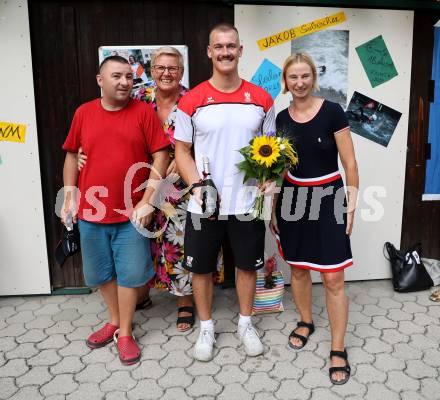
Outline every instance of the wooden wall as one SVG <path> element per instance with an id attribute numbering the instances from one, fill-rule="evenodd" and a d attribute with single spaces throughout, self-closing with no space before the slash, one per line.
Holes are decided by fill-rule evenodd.
<path id="1" fill-rule="evenodd" d="M 189 63 L 190 85 L 194 86 L 211 75 L 211 65 L 206 55 L 206 49 L 210 27 L 221 21 L 233 22 L 233 8 L 220 2 L 172 1 L 107 1 L 103 0 L 81 1 L 51 1 L 29 0 L 29 10 L 40 157 L 46 230 L 51 279 L 54 288 L 83 286 L 80 256 L 73 256 L 61 270 L 54 260 L 53 252 L 61 232 L 61 225 L 53 210 L 57 192 L 62 186 L 62 169 L 65 153 L 61 149 L 75 110 L 79 105 L 100 95 L 95 79 L 98 63 L 98 47 L 102 45 L 137 45 L 186 44 L 189 49 Z"/>
<path id="2" fill-rule="evenodd" d="M 29 0 L 29 8 L 40 158 L 48 251 L 52 284 L 54 288 L 83 286 L 80 256 L 75 256 L 60 270 L 52 255 L 61 231 L 61 226 L 54 212 L 56 194 L 62 186 L 62 168 L 65 154 L 61 149 L 76 107 L 82 103 L 99 96 L 95 78 L 98 61 L 98 47 L 104 45 L 151 44 L 186 44 L 189 48 L 189 69 L 191 87 L 210 76 L 211 68 L 206 49 L 209 27 L 220 21 L 234 22 L 233 7 L 221 1 L 107 1 L 103 0 L 81 1 L 65 1 Z M 430 78 L 433 38 L 432 26 L 440 17 L 432 12 L 416 11 L 415 20 L 408 146 L 402 239 L 401 246 L 406 247 L 417 241 L 423 242 L 425 256 L 440 259 L 440 212 L 438 202 L 422 202 L 425 170 L 425 144 L 427 140 L 428 102 L 428 82 Z M 424 124 L 421 131 L 415 128 L 420 124 L 417 111 L 420 97 L 424 105 Z"/>

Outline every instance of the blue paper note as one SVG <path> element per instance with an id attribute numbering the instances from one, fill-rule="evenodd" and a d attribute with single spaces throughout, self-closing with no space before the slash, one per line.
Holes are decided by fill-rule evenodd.
<path id="1" fill-rule="evenodd" d="M 273 100 L 277 97 L 281 90 L 280 79 L 282 71 L 279 67 L 274 64 L 267 59 L 264 59 L 252 78 L 251 82 L 261 87 L 267 91 L 271 96 Z"/>

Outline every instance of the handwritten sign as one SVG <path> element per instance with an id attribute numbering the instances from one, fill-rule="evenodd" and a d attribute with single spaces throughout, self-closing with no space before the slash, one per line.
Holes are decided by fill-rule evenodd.
<path id="1" fill-rule="evenodd" d="M 26 128 L 26 125 L 22 124 L 17 124 L 9 122 L 4 122 L 0 121 L 0 141 L 5 141 L 25 143 Z"/>
<path id="2" fill-rule="evenodd" d="M 283 31 L 259 40 L 257 42 L 260 50 L 262 51 L 295 39 L 327 28 L 344 22 L 346 19 L 344 12 L 340 12 L 335 14 L 292 28 Z"/>
<path id="3" fill-rule="evenodd" d="M 398 75 L 398 74 L 390 54 L 383 39 L 382 35 L 380 35 L 357 47 L 356 50 L 368 78 L 373 88 L 388 81 Z"/>
<path id="4" fill-rule="evenodd" d="M 277 97 L 281 89 L 280 78 L 282 71 L 280 68 L 265 58 L 250 81 L 264 89 L 272 96 L 273 100 Z"/>

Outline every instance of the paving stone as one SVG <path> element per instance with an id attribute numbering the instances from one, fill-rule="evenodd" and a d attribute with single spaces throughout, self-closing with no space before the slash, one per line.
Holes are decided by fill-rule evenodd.
<path id="1" fill-rule="evenodd" d="M 371 365 L 367 364 L 362 364 L 357 366 L 356 371 L 356 379 L 361 383 L 366 384 L 374 382 L 383 382 L 387 379 L 387 375 L 383 372 Z"/>
<path id="2" fill-rule="evenodd" d="M 166 351 L 168 352 L 176 350 L 187 350 L 192 347 L 192 345 L 185 337 L 181 336 L 176 336 L 171 338 L 170 339 L 170 340 L 163 345 L 162 348 Z"/>
<path id="3" fill-rule="evenodd" d="M 160 345 L 148 345 L 148 347 L 144 348 L 142 352 L 141 361 L 146 360 L 160 360 L 164 358 L 167 354 L 161 347 Z"/>
<path id="4" fill-rule="evenodd" d="M 238 365 L 242 363 L 245 359 L 246 358 L 244 354 L 232 348 L 222 348 L 214 358 L 214 362 L 219 365 L 223 366 L 224 365 Z M 262 357 L 264 356 L 260 356 L 258 357 Z"/>
<path id="5" fill-rule="evenodd" d="M 353 347 L 351 347 L 348 351 L 349 355 L 349 359 L 350 363 L 354 365 L 361 364 L 371 364 L 374 360 L 374 356 L 361 348 Z M 327 352 L 326 355 L 327 357 Z"/>
<path id="6" fill-rule="evenodd" d="M 382 308 L 376 305 L 369 304 L 364 306 L 362 312 L 365 315 L 370 317 L 377 316 L 383 316 L 387 314 L 387 310 L 385 310 Z"/>
<path id="7" fill-rule="evenodd" d="M 86 314 L 79 316 L 81 317 L 77 319 L 73 321 L 72 320 L 72 325 L 78 327 L 92 327 L 102 323 L 102 321 L 98 318 L 96 314 Z"/>
<path id="8" fill-rule="evenodd" d="M 47 315 L 51 316 L 55 315 L 60 312 L 60 309 L 57 304 L 48 304 L 43 306 L 37 310 L 34 311 L 34 315 L 36 316 L 43 315 Z"/>
<path id="9" fill-rule="evenodd" d="M 416 379 L 427 378 L 433 378 L 437 376 L 437 372 L 436 369 L 429 366 L 419 360 L 411 360 L 407 362 L 407 368 L 405 371 L 406 374 Z"/>
<path id="10" fill-rule="evenodd" d="M 387 315 L 388 320 L 389 319 L 397 322 L 402 321 L 408 321 L 412 320 L 412 314 L 404 312 L 405 311 L 394 309 L 390 309 Z"/>
<path id="11" fill-rule="evenodd" d="M 80 372 L 75 375 L 75 380 L 81 383 L 87 382 L 94 383 L 99 383 L 107 379 L 111 374 L 105 367 L 105 364 L 97 363 L 92 365 L 88 365 Z"/>
<path id="12" fill-rule="evenodd" d="M 16 379 L 16 384 L 20 387 L 32 385 L 36 385 L 41 386 L 50 381 L 53 377 L 49 372 L 47 366 L 40 366 L 31 368 L 28 372 L 21 376 Z"/>
<path id="13" fill-rule="evenodd" d="M 427 365 L 438 368 L 440 367 L 440 351 L 436 349 L 430 349 L 425 351 L 424 352 L 423 360 Z"/>
<path id="14" fill-rule="evenodd" d="M 59 363 L 54 366 L 50 367 L 50 372 L 54 375 L 62 374 L 67 373 L 76 373 L 82 370 L 85 366 L 81 361 L 79 356 L 67 356 L 62 359 Z"/>
<path id="15" fill-rule="evenodd" d="M 241 399 L 239 400 L 252 400 L 253 396 L 243 388 L 240 384 L 236 383 L 232 383 L 230 384 L 226 384 L 222 392 L 217 398 L 217 399 L 222 400 Z"/>
<path id="16" fill-rule="evenodd" d="M 256 400 L 272 400 L 275 398 L 274 395 L 274 394 L 266 392 L 260 392 L 255 394 L 253 399 Z"/>
<path id="17" fill-rule="evenodd" d="M 269 376 L 275 379 L 279 380 L 290 379 L 294 379 L 298 380 L 304 374 L 304 369 L 295 367 L 291 362 L 287 361 L 281 361 L 275 363 L 273 370 L 269 372 Z"/>
<path id="18" fill-rule="evenodd" d="M 417 313 L 426 313 L 427 311 L 427 307 L 425 307 L 414 302 L 404 302 L 403 304 L 402 311 L 412 314 Z"/>
<path id="19" fill-rule="evenodd" d="M 61 360 L 61 358 L 54 349 L 47 349 L 49 350 L 44 350 L 35 356 L 31 358 L 27 361 L 29 366 L 48 366 L 53 365 L 57 363 Z"/>
<path id="20" fill-rule="evenodd" d="M 106 400 L 128 400 L 128 399 L 125 392 L 119 391 L 113 391 L 115 392 L 110 392 L 106 394 L 105 399 Z"/>
<path id="21" fill-rule="evenodd" d="M 43 399 L 43 398 L 39 392 L 38 387 L 39 386 L 28 386 L 22 388 L 11 397 L 10 396 L 9 400 L 38 400 Z"/>
<path id="22" fill-rule="evenodd" d="M 193 376 L 208 375 L 217 375 L 221 368 L 221 367 L 213 362 L 208 362 L 208 363 L 195 360 L 186 370 L 189 373 Z"/>
<path id="23" fill-rule="evenodd" d="M 127 393 L 128 398 L 135 400 L 139 399 L 140 400 L 153 400 L 160 399 L 163 393 L 163 391 L 157 384 L 154 380 L 143 380 L 138 383 L 136 387 Z"/>
<path id="24" fill-rule="evenodd" d="M 66 296 L 60 295 L 51 295 L 53 296 L 48 296 L 42 297 L 41 303 L 43 304 L 41 305 L 50 304 L 59 304 L 63 303 L 67 300 Z"/>
<path id="25" fill-rule="evenodd" d="M 176 350 L 178 351 L 172 351 L 167 354 L 160 362 L 161 366 L 166 369 L 172 367 L 188 367 L 193 361 L 191 358 L 186 355 L 184 351 L 180 350 Z"/>
<path id="26" fill-rule="evenodd" d="M 412 378 L 400 371 L 390 371 L 388 374 L 388 378 L 385 383 L 387 387 L 396 392 L 400 392 L 406 390 L 412 390 L 417 391 L 420 385 L 418 380 Z"/>
<path id="27" fill-rule="evenodd" d="M 365 400 L 377 400 L 381 399 L 392 400 L 400 400 L 400 396 L 396 393 L 393 392 L 387 388 L 382 384 L 377 383 L 373 383 L 368 385 L 368 389 L 366 394 L 365 396 Z"/>
<path id="28" fill-rule="evenodd" d="M 370 353 L 372 354 L 385 353 L 389 353 L 393 350 L 392 346 L 379 339 L 375 338 L 368 338 L 365 340 L 365 344 L 364 349 Z"/>
<path id="29" fill-rule="evenodd" d="M 40 301 L 34 300 L 30 300 L 28 299 L 23 301 L 25 302 L 15 307 L 16 311 L 33 311 L 38 309 L 42 306 Z"/>
<path id="30" fill-rule="evenodd" d="M 322 368 L 325 364 L 325 360 L 311 352 L 303 350 L 299 352 L 298 351 L 298 355 L 293 363 L 293 365 L 299 368 L 306 370 L 310 368 Z"/>
<path id="31" fill-rule="evenodd" d="M 246 372 L 267 372 L 273 369 L 273 361 L 260 356 L 257 357 L 246 357 L 246 359 L 240 366 L 241 369 Z"/>
<path id="32" fill-rule="evenodd" d="M 8 325 L 5 320 L 6 319 L 0 319 L 0 330 L 1 330 L 8 326 Z"/>
<path id="33" fill-rule="evenodd" d="M 163 320 L 165 319 L 158 317 L 153 317 L 148 319 L 148 321 L 141 326 L 144 330 L 148 332 L 152 330 L 162 330 L 168 328 L 170 324 L 167 322 Z"/>
<path id="34" fill-rule="evenodd" d="M 361 313 L 363 312 L 353 311 L 349 311 L 349 322 L 352 324 L 371 324 L 372 318 L 363 314 Z"/>
<path id="35" fill-rule="evenodd" d="M 87 303 L 80 307 L 79 310 L 82 314 L 97 314 L 99 313 L 107 310 L 106 304 L 100 301 L 92 301 L 94 302 Z"/>
<path id="36" fill-rule="evenodd" d="M 426 400 L 426 398 L 418 393 L 413 391 L 405 391 L 400 394 L 401 398 L 401 400 Z"/>
<path id="37" fill-rule="evenodd" d="M 355 303 L 362 305 L 367 305 L 376 304 L 378 303 L 378 299 L 369 295 L 365 293 L 359 293 L 355 298 Z"/>
<path id="38" fill-rule="evenodd" d="M 164 389 L 172 387 L 181 387 L 185 388 L 192 383 L 194 378 L 186 373 L 184 368 L 169 368 L 166 372 L 162 377 L 158 379 L 158 384 Z"/>
<path id="39" fill-rule="evenodd" d="M 42 316 L 37 316 L 36 318 L 29 322 L 25 323 L 26 330 L 27 329 L 43 329 L 41 330 L 47 329 L 51 327 L 56 324 L 56 322 L 52 320 L 51 316 L 45 315 L 40 315 Z"/>
<path id="40" fill-rule="evenodd" d="M 329 389 L 323 388 L 318 388 L 312 391 L 312 393 L 311 400 L 340 400 L 340 397 Z"/>
<path id="41" fill-rule="evenodd" d="M 374 366 L 378 369 L 382 371 L 387 372 L 393 370 L 404 370 L 406 366 L 405 362 L 403 360 L 393 357 L 393 355 L 387 354 L 378 354 L 374 363 Z"/>
<path id="42" fill-rule="evenodd" d="M 164 335 L 163 331 L 155 329 L 153 330 L 148 330 L 146 334 L 137 340 L 142 344 L 145 346 L 148 346 L 152 344 L 160 344 L 162 345 L 166 343 L 169 339 L 168 335 Z M 191 344 L 185 339 L 189 344 L 190 347 L 192 345 Z"/>
<path id="43" fill-rule="evenodd" d="M 418 325 L 421 326 L 425 327 L 431 325 L 436 324 L 438 323 L 438 319 L 430 316 L 424 313 L 415 313 L 414 316 L 413 322 Z"/>
<path id="44" fill-rule="evenodd" d="M 303 376 L 299 381 L 305 388 L 313 389 L 319 387 L 328 387 L 332 386 L 328 376 L 328 372 L 324 373 L 323 370 L 313 369 L 306 370 Z"/>
<path id="45" fill-rule="evenodd" d="M 6 320 L 11 317 L 17 314 L 17 312 L 14 307 L 6 306 L 2 307 L 0 307 L 0 319 L 4 319 Z M 13 323 L 12 321 L 11 323 Z M 17 321 L 16 323 L 18 323 Z"/>
<path id="46" fill-rule="evenodd" d="M 122 364 L 120 360 L 118 355 L 116 355 L 114 359 L 110 362 L 106 364 L 106 369 L 111 372 L 120 371 L 132 371 L 139 367 L 139 363 L 134 364 L 130 365 L 126 365 Z M 111 349 L 116 353 L 117 352 L 115 349 Z"/>
<path id="47" fill-rule="evenodd" d="M 170 389 L 166 389 L 165 393 L 162 395 L 161 400 L 191 400 L 191 399 L 182 388 L 168 388 Z"/>
<path id="48" fill-rule="evenodd" d="M 69 394 L 66 398 L 68 400 L 85 400 L 83 399 L 92 400 L 100 400 L 103 398 L 103 394 L 100 389 L 98 384 L 94 383 L 84 383 L 79 385 L 79 387 L 73 392 Z"/>
<path id="49" fill-rule="evenodd" d="M 58 395 L 53 395 L 46 397 L 45 396 L 45 400 L 66 400 L 66 396 L 65 395 L 57 394 Z"/>
<path id="50" fill-rule="evenodd" d="M 363 400 L 364 396 L 367 391 L 367 386 L 358 382 L 355 379 L 351 378 L 346 384 L 337 386 L 338 385 L 334 385 L 331 390 L 336 393 L 344 399 L 352 398 L 356 398 Z M 357 377 L 357 370 L 356 375 Z"/>
<path id="51" fill-rule="evenodd" d="M 215 382 L 211 376 L 197 376 L 192 384 L 187 388 L 187 392 L 189 396 L 197 397 L 204 396 L 217 396 L 222 390 L 222 386 Z"/>
<path id="52" fill-rule="evenodd" d="M 70 322 L 71 321 L 58 321 L 53 324 L 50 328 L 45 329 L 46 334 L 51 335 L 57 335 L 59 334 L 64 335 L 70 333 L 76 329 Z M 39 317 L 42 318 L 44 317 Z"/>
<path id="53" fill-rule="evenodd" d="M 15 338 L 26 333 L 26 330 L 23 324 L 11 324 L 4 328 L 5 329 L 0 330 L 0 338 L 9 337 L 13 337 Z"/>
<path id="54" fill-rule="evenodd" d="M 4 354 L 6 359 L 25 358 L 25 359 L 30 358 L 34 356 L 40 352 L 34 347 L 36 346 L 32 343 L 23 343 L 25 344 L 21 344 L 14 349 Z"/>
<path id="55" fill-rule="evenodd" d="M 35 319 L 35 317 L 32 311 L 21 311 L 17 313 L 16 313 L 12 316 L 6 319 L 7 324 L 22 323 L 26 323 L 31 321 Z"/>
<path id="56" fill-rule="evenodd" d="M 357 324 L 355 330 L 353 333 L 360 338 L 376 337 L 380 337 L 381 333 L 381 331 L 372 327 L 370 324 Z"/>
<path id="57" fill-rule="evenodd" d="M 435 340 L 440 341 L 440 325 L 436 324 L 438 325 L 434 325 L 427 327 L 426 336 Z"/>
<path id="58" fill-rule="evenodd" d="M 59 349 L 59 354 L 64 357 L 67 356 L 73 355 L 82 356 L 87 354 L 92 350 L 87 347 L 85 340 L 81 340 L 83 341 L 74 341 L 70 343 L 65 347 L 60 350 Z"/>
<path id="59" fill-rule="evenodd" d="M 236 336 L 235 333 L 222 333 L 218 335 L 217 334 L 216 342 L 215 346 L 220 349 L 220 348 L 227 347 L 237 348 L 240 346 L 240 342 Z M 265 336 L 265 342 L 267 338 L 267 332 Z"/>
<path id="60" fill-rule="evenodd" d="M 386 310 L 393 309 L 401 309 L 403 306 L 404 305 L 400 302 L 398 302 L 390 298 L 381 298 L 377 304 L 380 307 Z"/>
<path id="61" fill-rule="evenodd" d="M 12 350 L 18 346 L 18 345 L 12 337 L 1 337 L 0 340 L 0 352 L 6 353 L 7 352 Z"/>
<path id="62" fill-rule="evenodd" d="M 275 316 L 269 315 L 266 315 L 262 316 L 261 321 L 257 324 L 256 325 L 257 329 L 264 331 L 271 329 L 279 329 L 277 330 L 283 329 L 285 325 L 284 323 L 279 321 Z"/>
<path id="63" fill-rule="evenodd" d="M 73 392 L 78 388 L 78 384 L 73 380 L 73 375 L 69 374 L 56 375 L 53 380 L 47 383 L 41 387 L 41 392 L 44 396 L 48 396 L 56 394 L 62 394 L 66 395 Z"/>
<path id="64" fill-rule="evenodd" d="M 421 393 L 427 398 L 425 399 L 433 400 L 437 398 L 438 398 L 438 394 L 440 393 L 440 382 L 438 379 L 426 378 L 428 379 L 423 379 L 421 382 Z"/>
<path id="65" fill-rule="evenodd" d="M 132 389 L 137 385 L 137 381 L 133 379 L 130 375 L 129 371 L 117 371 L 112 373 L 110 377 L 103 381 L 100 386 L 102 391 L 109 392 L 115 390 L 119 390 L 128 391 Z"/>
<path id="66" fill-rule="evenodd" d="M 400 323 L 399 321 L 399 326 L 398 330 L 402 333 L 405 334 L 410 335 L 418 333 L 424 333 L 425 329 L 422 327 L 416 324 L 411 321 L 401 321 Z"/>
<path id="67" fill-rule="evenodd" d="M 53 348 L 54 349 L 59 349 L 64 347 L 69 344 L 69 343 L 62 334 L 53 334 L 55 335 L 51 335 L 41 342 L 36 345 L 38 349 L 43 349 L 41 350 Z"/>
<path id="68" fill-rule="evenodd" d="M 221 334 L 228 332 L 231 333 L 235 333 L 237 330 L 237 324 L 228 319 L 221 319 L 216 322 L 215 327 L 215 332 Z"/>
<path id="69" fill-rule="evenodd" d="M 18 391 L 18 389 L 14 382 L 14 379 L 11 377 L 0 377 L 0 399 L 9 399 L 12 395 Z"/>
<path id="70" fill-rule="evenodd" d="M 282 381 L 279 388 L 275 393 L 276 398 L 283 400 L 304 400 L 309 399 L 311 394 L 311 390 L 302 386 L 297 380 L 287 379 Z"/>
<path id="71" fill-rule="evenodd" d="M 398 343 L 407 343 L 410 339 L 408 335 L 405 335 L 394 329 L 383 329 L 382 332 L 381 340 L 392 345 Z"/>
<path id="72" fill-rule="evenodd" d="M 412 347 L 422 350 L 431 349 L 437 349 L 438 347 L 438 342 L 422 334 L 413 334 L 415 335 L 411 335 L 410 340 L 408 344 Z"/>
<path id="73" fill-rule="evenodd" d="M 436 318 L 440 318 L 440 307 L 437 305 L 433 306 L 430 306 L 427 314 L 432 317 Z"/>
<path id="74" fill-rule="evenodd" d="M 165 375 L 166 370 L 160 366 L 159 362 L 154 360 L 146 360 L 139 364 L 137 368 L 133 370 L 131 374 L 133 378 L 138 380 L 143 379 L 154 379 L 156 380 Z"/>
<path id="75" fill-rule="evenodd" d="M 223 385 L 239 383 L 242 384 L 247 380 L 249 375 L 241 370 L 238 366 L 234 365 L 225 365 L 220 372 L 215 375 L 215 380 L 219 383 Z"/>
<path id="76" fill-rule="evenodd" d="M 52 318 L 55 321 L 67 321 L 71 322 L 76 320 L 80 318 L 81 315 L 79 313 L 76 309 L 72 308 L 68 309 L 65 309 L 53 315 Z"/>
<path id="77" fill-rule="evenodd" d="M 79 309 L 86 304 L 83 300 L 84 296 L 80 296 L 76 297 L 68 298 L 66 301 L 59 305 L 60 309 L 64 310 L 65 309 L 70 309 L 74 308 L 75 309 Z"/>
<path id="78" fill-rule="evenodd" d="M 388 328 L 393 329 L 397 328 L 398 324 L 397 322 L 383 316 L 375 316 L 377 317 L 373 317 L 373 319 L 372 326 L 377 329 L 386 329 Z"/>
<path id="79" fill-rule="evenodd" d="M 67 333 L 66 338 L 70 341 L 85 341 L 92 332 L 97 330 L 101 327 L 99 326 L 93 330 L 92 327 L 89 326 L 85 327 L 77 327 L 72 331 L 68 334 Z"/>
<path id="80" fill-rule="evenodd" d="M 265 355 L 276 362 L 279 361 L 291 361 L 297 358 L 297 353 L 285 345 L 271 345 L 268 351 Z"/>
<path id="81" fill-rule="evenodd" d="M 26 373 L 29 369 L 30 368 L 26 365 L 26 361 L 23 359 L 13 359 L 8 361 L 1 367 L 0 368 L 0 377 L 17 377 Z"/>
<path id="82" fill-rule="evenodd" d="M 422 351 L 419 350 L 412 347 L 405 343 L 399 343 L 395 345 L 394 344 L 394 349 L 393 356 L 396 358 L 404 360 L 408 360 L 421 359 L 422 355 L 423 355 Z"/>

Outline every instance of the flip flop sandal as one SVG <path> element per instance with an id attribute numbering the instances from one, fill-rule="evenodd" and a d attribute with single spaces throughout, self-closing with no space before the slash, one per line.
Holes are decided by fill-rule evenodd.
<path id="1" fill-rule="evenodd" d="M 141 351 L 135 340 L 134 335 L 130 336 L 119 336 L 119 328 L 114 334 L 113 339 L 116 345 L 121 363 L 124 365 L 131 365 L 136 363 L 140 361 L 141 355 Z"/>
<path id="2" fill-rule="evenodd" d="M 195 323 L 194 308 L 193 306 L 183 306 L 178 308 L 178 314 L 182 312 L 187 312 L 192 314 L 190 316 L 186 316 L 178 317 L 176 323 L 176 327 L 180 324 L 187 324 L 191 325 L 186 329 L 182 329 L 184 330 L 179 329 L 178 328 L 179 332 L 185 332 L 191 329 Z"/>
<path id="3" fill-rule="evenodd" d="M 345 348 L 344 351 L 333 351 L 333 349 L 330 353 L 330 359 L 335 356 L 343 359 L 346 361 L 346 365 L 342 367 L 330 367 L 329 370 L 329 377 L 331 382 L 335 385 L 342 385 L 346 383 L 349 379 L 350 378 L 351 368 L 348 362 L 348 356 Z M 344 372 L 346 376 L 345 377 L 345 378 L 339 381 L 334 379 L 333 378 L 333 374 L 336 372 Z"/>
<path id="4" fill-rule="evenodd" d="M 137 304 L 135 310 L 146 310 L 150 309 L 153 305 L 152 299 L 149 296 L 148 298 L 141 302 Z"/>
<path id="5" fill-rule="evenodd" d="M 113 325 L 107 322 L 102 328 L 95 332 L 90 335 L 86 341 L 86 345 L 91 349 L 95 349 L 103 347 L 109 343 L 113 340 L 114 334 L 118 329 L 118 327 Z"/>
<path id="6" fill-rule="evenodd" d="M 315 329 L 313 322 L 311 323 L 306 323 L 302 321 L 299 321 L 296 328 L 290 333 L 289 337 L 288 346 L 296 350 L 299 350 L 303 348 L 307 343 L 310 336 L 314 333 Z M 306 337 L 302 335 L 296 333 L 296 330 L 301 327 L 303 327 L 308 328 L 309 332 L 308 336 Z M 295 338 L 299 339 L 302 343 L 302 345 L 301 346 L 297 346 L 293 344 L 290 340 L 291 338 Z"/>
<path id="7" fill-rule="evenodd" d="M 440 302 L 440 289 L 432 293 L 429 297 L 430 300 L 436 302 Z"/>

